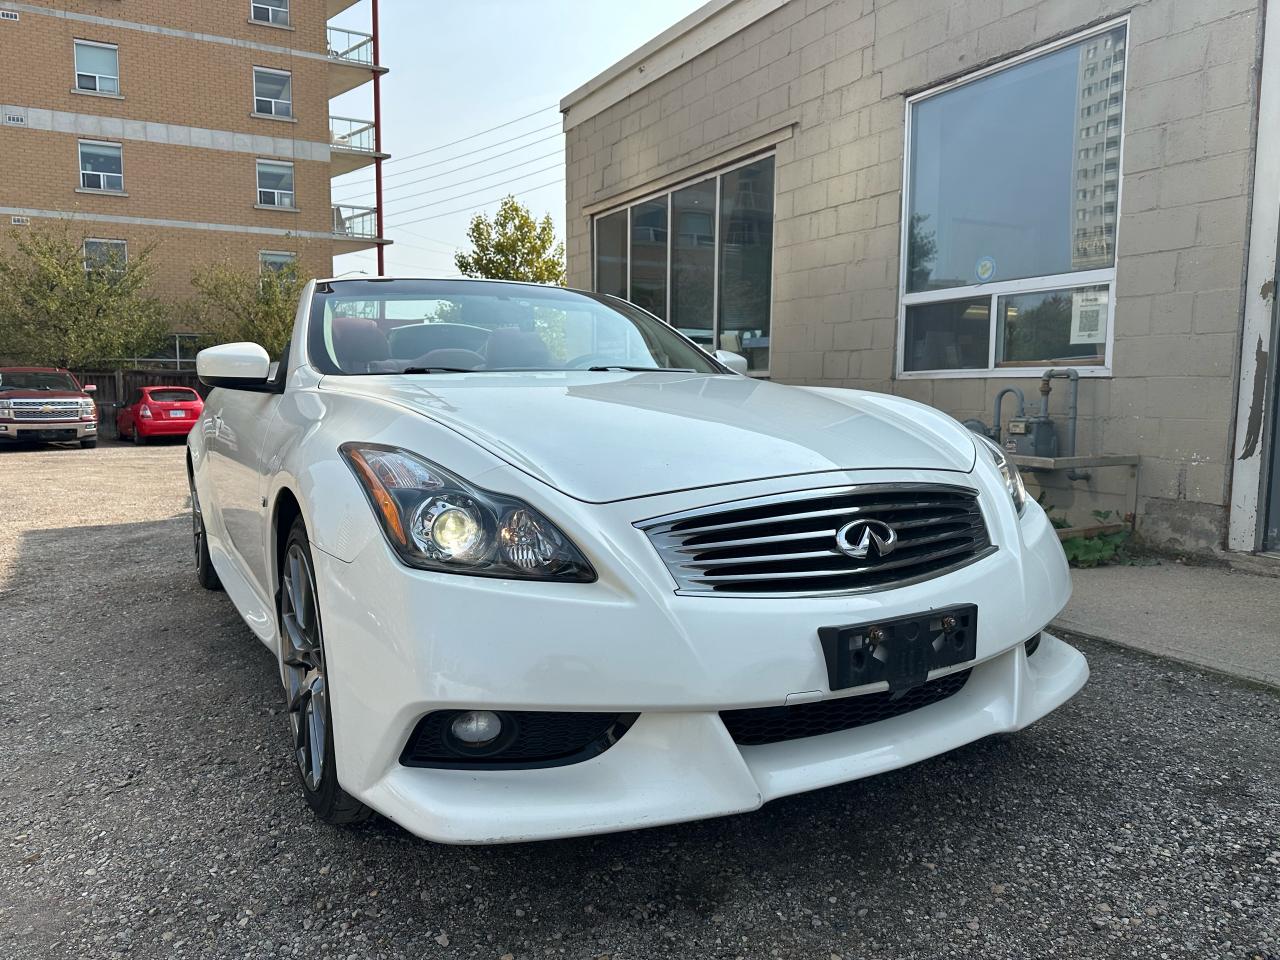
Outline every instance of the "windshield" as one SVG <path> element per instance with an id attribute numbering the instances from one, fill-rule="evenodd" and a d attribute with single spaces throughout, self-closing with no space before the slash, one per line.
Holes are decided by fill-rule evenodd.
<path id="1" fill-rule="evenodd" d="M 517 370 L 553 370 L 672 369 L 703 373 L 725 373 L 725 368 L 659 320 L 620 300 L 556 287 L 467 280 L 351 280 L 319 285 L 312 305 L 308 347 L 312 364 L 324 374 L 434 373 Z"/>
<path id="2" fill-rule="evenodd" d="M 66 391 L 80 392 L 80 388 L 68 374 L 49 371 L 26 372 L 0 371 L 0 391 L 13 390 Z"/>

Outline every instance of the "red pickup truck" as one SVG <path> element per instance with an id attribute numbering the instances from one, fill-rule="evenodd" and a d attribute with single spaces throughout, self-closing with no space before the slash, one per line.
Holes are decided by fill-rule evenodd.
<path id="1" fill-rule="evenodd" d="M 82 447 L 96 447 L 98 432 L 98 418 L 96 406 L 90 395 L 97 388 L 92 385 L 82 386 L 69 371 L 59 367 L 0 367 L 0 442 L 37 441 L 68 442 L 77 440 Z"/>

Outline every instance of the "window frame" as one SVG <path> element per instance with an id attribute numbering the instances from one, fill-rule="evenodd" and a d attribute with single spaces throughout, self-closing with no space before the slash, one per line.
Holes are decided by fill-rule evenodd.
<path id="1" fill-rule="evenodd" d="M 630 303 L 632 280 L 632 208 L 665 197 L 667 201 L 666 297 L 665 308 L 666 319 L 644 312 L 670 327 L 674 233 L 672 196 L 683 189 L 710 180 L 715 181 L 714 234 L 713 244 L 712 345 L 718 345 L 721 333 L 720 316 L 722 181 L 724 175 L 767 158 L 774 159 L 774 228 L 771 232 L 771 248 L 770 291 L 768 313 L 770 343 L 769 352 L 769 365 L 762 369 L 748 371 L 748 377 L 769 379 L 774 355 L 771 344 L 775 319 L 777 244 L 777 151 L 775 145 L 744 158 L 689 178 L 676 181 L 658 190 L 631 198 L 627 202 L 600 209 L 591 214 L 591 292 L 596 294 L 597 278 L 598 225 L 601 219 L 626 211 L 626 270 L 625 274 L 626 300 Z"/>
<path id="2" fill-rule="evenodd" d="M 289 263 L 296 265 L 298 261 L 298 254 L 292 251 L 274 250 L 258 250 L 259 276 L 265 276 L 265 271 L 269 269 L 278 272 L 275 268 L 267 266 L 266 257 L 288 258 Z"/>
<path id="3" fill-rule="evenodd" d="M 272 17 L 270 11 L 282 8 L 271 6 L 261 0 L 250 0 L 250 6 L 249 19 L 251 23 L 282 28 L 293 28 L 291 0 L 284 0 L 285 19 L 283 23 L 277 23 Z M 268 20 L 257 19 L 254 15 L 255 9 L 260 7 L 268 11 Z"/>
<path id="4" fill-rule="evenodd" d="M 73 38 L 73 89 L 76 93 L 112 97 L 122 97 L 120 90 L 119 44 L 96 41 L 80 38 Z M 113 50 L 116 55 L 116 76 L 90 73 L 80 71 L 78 61 L 78 49 L 82 46 Z M 79 76 L 94 76 L 95 87 L 91 90 L 79 87 Z M 105 91 L 100 88 L 100 81 L 104 78 L 114 79 L 116 87 L 115 91 Z"/>
<path id="5" fill-rule="evenodd" d="M 121 269 L 117 272 L 122 272 L 128 261 L 128 241 L 120 238 L 86 237 L 82 239 L 82 261 L 86 274 L 92 269 L 87 251 L 88 245 L 92 243 L 112 245 L 121 248 L 120 265 Z"/>
<path id="6" fill-rule="evenodd" d="M 125 195 L 125 179 L 123 151 L 123 143 L 119 142 L 88 139 L 77 139 L 77 161 L 79 172 L 77 190 L 85 192 L 113 195 Z M 101 177 L 115 175 L 98 173 L 85 169 L 82 149 L 85 145 L 118 148 L 120 156 L 120 185 L 119 189 L 104 187 L 91 187 L 85 186 L 84 178 L 87 172 Z"/>
<path id="7" fill-rule="evenodd" d="M 293 110 L 294 102 L 292 98 L 292 71 L 254 65 L 252 71 L 253 116 L 281 120 L 296 120 Z M 269 97 L 259 96 L 258 91 L 258 77 L 259 73 L 286 77 L 288 81 L 289 100 L 285 100 Z M 260 99 L 271 102 L 272 108 L 270 112 L 264 112 L 258 109 Z M 277 104 L 288 104 L 288 113 L 277 112 Z"/>
<path id="8" fill-rule="evenodd" d="M 1116 278 L 1119 261 L 1120 212 L 1124 178 L 1122 161 L 1124 148 L 1128 84 L 1127 67 L 1131 33 L 1130 15 L 1126 14 L 1094 25 L 906 98 L 904 105 L 904 137 L 899 258 L 897 326 L 895 336 L 895 379 L 967 379 L 1039 377 L 1047 370 L 1071 366 L 1083 377 L 1111 378 L 1115 332 Z M 907 292 L 909 224 L 911 212 L 912 109 L 918 103 L 1124 26 L 1125 30 L 1125 76 L 1120 92 L 1120 122 L 1115 200 L 1117 216 L 1114 238 L 1115 261 L 1111 267 L 1013 280 L 988 282 L 912 293 Z M 1069 361 L 1053 365 L 996 366 L 999 328 L 999 300 L 1005 295 L 1081 288 L 1102 285 L 1108 288 L 1107 327 L 1102 364 L 1073 364 Z M 911 306 L 984 297 L 990 300 L 987 368 L 942 369 L 909 371 L 905 369 L 907 308 Z M 1078 190 L 1073 179 L 1071 189 Z"/>
<path id="9" fill-rule="evenodd" d="M 293 211 L 298 210 L 296 192 L 296 173 L 295 164 L 291 161 L 285 161 L 262 158 L 255 158 L 255 207 L 262 209 Z M 290 167 L 294 180 L 294 190 L 286 191 L 271 189 L 264 190 L 260 184 L 260 173 L 262 164 Z M 290 197 L 291 202 L 288 206 L 277 203 L 267 204 L 262 202 L 262 196 L 264 192 L 274 193 L 278 199 L 281 194 L 287 193 Z"/>

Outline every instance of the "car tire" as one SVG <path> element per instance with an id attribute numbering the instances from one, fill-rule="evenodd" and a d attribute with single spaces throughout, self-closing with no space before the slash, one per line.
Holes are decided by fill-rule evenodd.
<path id="1" fill-rule="evenodd" d="M 92 439 L 83 439 L 79 441 L 81 448 L 90 449 L 97 447 L 97 438 Z"/>
<path id="2" fill-rule="evenodd" d="M 220 580 L 212 562 L 208 547 L 207 535 L 202 513 L 193 478 L 189 473 L 189 484 L 192 514 L 192 530 L 197 579 L 203 588 L 214 591 L 223 589 Z"/>
<path id="3" fill-rule="evenodd" d="M 132 440 L 135 445 L 142 446 L 146 445 L 147 441 L 144 435 L 135 426 L 132 430 Z"/>
<path id="4" fill-rule="evenodd" d="M 285 692 L 296 768 L 306 801 L 320 820 L 331 825 L 355 825 L 372 817 L 372 810 L 343 790 L 337 780 L 331 704 L 328 676 L 312 556 L 304 521 L 298 516 L 291 527 L 280 564 L 280 588 L 277 601 L 281 677 Z"/>

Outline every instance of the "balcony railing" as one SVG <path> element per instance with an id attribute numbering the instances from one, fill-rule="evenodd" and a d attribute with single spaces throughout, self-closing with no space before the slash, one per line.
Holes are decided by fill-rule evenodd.
<path id="1" fill-rule="evenodd" d="M 372 121 L 366 121 L 353 118 L 333 116 L 330 119 L 331 143 L 333 147 L 353 151 L 373 153 L 375 149 L 374 125 Z"/>
<path id="2" fill-rule="evenodd" d="M 333 27 L 327 27 L 327 35 L 328 55 L 330 59 L 363 66 L 373 66 L 373 50 L 372 35 Z"/>
<path id="3" fill-rule="evenodd" d="M 370 240 L 377 239 L 377 212 L 376 208 L 335 204 L 332 208 L 333 222 L 333 232 L 335 237 L 359 240 Z"/>

